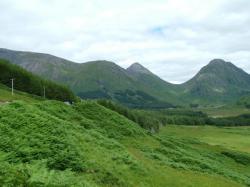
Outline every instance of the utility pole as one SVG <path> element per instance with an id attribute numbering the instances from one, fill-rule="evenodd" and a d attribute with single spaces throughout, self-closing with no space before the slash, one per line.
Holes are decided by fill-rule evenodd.
<path id="1" fill-rule="evenodd" d="M 14 94 L 14 79 L 12 77 L 11 81 L 12 87 L 12 97 Z"/>
<path id="2" fill-rule="evenodd" d="M 46 89 L 44 85 L 43 90 L 43 94 L 45 100 L 46 98 Z"/>

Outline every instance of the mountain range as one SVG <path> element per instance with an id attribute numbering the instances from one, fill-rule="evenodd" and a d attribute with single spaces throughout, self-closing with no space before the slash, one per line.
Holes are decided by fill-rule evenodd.
<path id="1" fill-rule="evenodd" d="M 230 103 L 237 101 L 241 96 L 250 95 L 250 75 L 234 65 L 221 59 L 212 60 L 208 65 L 204 67 L 190 80 L 182 84 L 172 84 L 163 80 L 138 63 L 132 64 L 129 68 L 125 69 L 119 66 L 113 62 L 101 60 L 82 63 L 77 63 L 48 54 L 29 52 L 16 51 L 5 49 L 0 49 L 0 58 L 5 59 L 47 79 L 62 83 L 71 88 L 75 94 L 85 99 L 87 98 L 91 99 L 102 98 L 112 99 L 126 105 L 131 107 L 150 108 L 160 108 L 173 107 L 179 105 L 197 104 L 202 105 L 212 105 Z"/>

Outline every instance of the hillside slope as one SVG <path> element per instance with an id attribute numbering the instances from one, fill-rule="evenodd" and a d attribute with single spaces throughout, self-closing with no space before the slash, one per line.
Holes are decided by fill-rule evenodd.
<path id="1" fill-rule="evenodd" d="M 139 63 L 135 63 L 133 64 L 127 68 L 127 72 L 141 85 L 148 89 L 150 94 L 154 95 L 155 97 L 160 98 L 171 103 L 176 103 L 181 104 L 183 101 L 181 97 L 179 97 L 179 93 L 182 91 L 182 87 L 178 85 L 172 84 L 163 80 L 159 77 L 151 72 L 140 64 Z"/>
<path id="2" fill-rule="evenodd" d="M 69 106 L 57 101 L 38 101 L 21 101 L 13 101 L 0 106 L 0 186 L 137 186 L 163 186 L 181 186 L 185 185 L 192 186 L 238 186 L 249 185 L 250 157 L 247 153 L 236 153 L 222 147 L 217 147 L 194 140 L 185 139 L 174 136 L 152 135 L 135 123 L 113 111 L 107 109 L 92 101 L 86 101 Z M 243 163 L 234 160 L 234 155 L 241 156 Z"/>
<path id="3" fill-rule="evenodd" d="M 65 78 L 70 79 L 70 77 L 71 73 L 77 70 L 78 70 L 78 64 L 71 61 L 48 54 L 38 53 L 28 52 L 16 51 L 0 48 L 0 58 L 5 59 L 13 63 L 21 66 L 27 70 L 34 73 L 48 78 L 52 80 L 58 80 L 62 79 L 63 82 Z"/>
<path id="4" fill-rule="evenodd" d="M 44 99 L 40 97 L 35 95 L 31 95 L 24 92 L 17 91 L 15 90 L 14 94 L 12 97 L 11 89 L 8 87 L 0 83 L 0 105 L 7 104 L 10 102 L 17 100 L 21 100 L 27 102 L 34 102 L 43 100 Z"/>

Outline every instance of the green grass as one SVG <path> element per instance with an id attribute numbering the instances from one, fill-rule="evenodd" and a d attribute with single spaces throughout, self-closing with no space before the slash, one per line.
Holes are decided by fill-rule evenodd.
<path id="1" fill-rule="evenodd" d="M 187 139 L 195 139 L 195 140 L 203 142 L 213 146 L 219 146 L 224 148 L 242 152 L 250 153 L 250 127 L 224 127 L 200 126 L 177 126 L 169 125 L 160 130 L 160 134 L 164 134 L 170 136 L 175 136 Z"/>
<path id="2" fill-rule="evenodd" d="M 28 94 L 24 92 L 19 92 L 21 91 L 14 90 L 14 94 L 12 97 L 11 89 L 1 84 L 0 85 L 0 105 L 6 102 L 10 102 L 16 100 L 21 100 L 29 102 L 40 101 L 42 100 L 42 98 L 38 96 Z"/>
<path id="3" fill-rule="evenodd" d="M 207 114 L 208 114 L 208 116 L 217 118 L 226 117 L 235 117 L 244 114 L 250 114 L 250 109 L 247 108 L 243 106 L 237 105 L 225 105 L 227 106 L 223 106 L 211 108 L 207 108 L 201 109 L 201 111 Z"/>
<path id="4" fill-rule="evenodd" d="M 150 173 L 150 180 L 147 181 L 148 186 L 241 186 L 241 184 L 234 182 L 230 179 L 226 178 L 222 175 L 218 175 L 213 173 L 214 171 L 210 173 L 204 170 L 204 171 L 198 169 L 191 166 L 193 164 L 191 160 L 198 156 L 195 154 L 193 158 L 189 158 L 185 160 L 177 160 L 179 148 L 180 148 L 176 141 L 176 148 L 170 148 L 166 144 L 153 141 L 147 138 L 143 138 L 131 142 L 131 140 L 124 143 L 129 147 L 130 152 L 141 162 L 142 162 L 147 169 Z M 170 152 L 162 152 L 159 150 L 165 150 Z M 176 160 L 170 160 L 174 158 Z M 202 149 L 199 150 L 202 151 Z"/>
<path id="5" fill-rule="evenodd" d="M 248 147 L 233 149 L 229 146 L 210 144 L 194 133 L 191 127 L 164 127 L 159 135 L 153 135 L 142 128 L 137 124 L 118 114 L 92 101 L 86 101 L 69 106 L 61 102 L 53 101 L 26 100 L 19 96 L 20 101 L 13 101 L 0 106 L 0 186 L 108 186 L 128 186 L 145 187 L 154 186 L 158 187 L 173 186 L 216 186 L 221 187 L 250 185 L 250 172 L 249 153 L 242 151 Z M 248 139 L 239 128 L 229 129 L 228 138 L 241 137 L 243 141 Z M 211 132 L 206 136 L 211 138 L 210 142 L 215 136 L 219 139 L 222 135 L 221 128 L 207 127 Z M 1 99 L 7 101 L 12 98 L 0 94 Z M 205 134 L 205 130 L 199 129 L 201 133 Z M 193 137 L 187 135 L 189 130 Z M 2 88 L 0 93 L 4 93 Z M 246 128 L 245 132 L 250 132 Z M 214 131 L 216 135 L 212 136 Z"/>
<path id="6" fill-rule="evenodd" d="M 48 101 L 32 104 L 28 104 L 18 101 L 1 107 L 0 122 L 1 141 L 0 145 L 1 155 L 1 162 L 7 170 L 0 171 L 6 174 L 0 182 L 5 183 L 9 172 L 18 173 L 20 168 L 24 172 L 23 176 L 20 180 L 24 181 L 30 185 L 38 183 L 45 185 L 51 185 L 68 184 L 67 177 L 64 179 L 64 174 L 74 177 L 69 180 L 78 180 L 80 174 L 81 176 L 79 182 L 91 181 L 88 183 L 95 183 L 103 186 L 108 185 L 124 185 L 126 180 L 119 175 L 130 176 L 142 175 L 143 169 L 128 153 L 124 147 L 112 138 L 120 139 L 125 136 L 144 136 L 144 131 L 133 123 L 101 107 L 94 103 L 82 103 L 73 108 L 62 103 L 58 102 Z M 59 181 L 51 181 L 45 179 L 50 177 L 51 173 L 57 177 L 61 177 Z M 103 123 L 96 123 L 98 115 L 99 117 L 107 116 L 103 119 Z M 38 175 L 43 175 L 40 177 L 33 178 Z M 16 180 L 14 175 L 12 181 Z"/>

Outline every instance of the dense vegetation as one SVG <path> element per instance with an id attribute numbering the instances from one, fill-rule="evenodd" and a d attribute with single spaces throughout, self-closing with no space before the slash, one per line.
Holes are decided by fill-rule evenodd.
<path id="1" fill-rule="evenodd" d="M 151 131 L 152 132 L 158 132 L 161 126 L 170 125 L 180 125 L 201 126 L 205 125 L 222 126 L 250 126 L 250 114 L 243 114 L 238 116 L 232 117 L 213 118 L 204 113 L 200 111 L 196 111 L 189 109 L 181 109 L 183 108 L 156 110 L 133 110 L 113 102 L 109 100 L 100 100 L 97 102 L 107 108 L 117 112 L 120 114 L 137 123 L 142 127 Z"/>
<path id="2" fill-rule="evenodd" d="M 11 79 L 14 79 L 14 89 L 17 90 L 23 91 L 31 94 L 39 96 L 43 96 L 44 94 L 44 87 L 46 91 L 46 98 L 51 99 L 63 101 L 67 101 L 72 102 L 76 100 L 75 96 L 74 95 L 69 89 L 64 86 L 43 79 L 30 73 L 18 66 L 11 64 L 4 60 L 0 60 L 0 83 L 1 83 L 9 87 L 11 87 Z"/>
<path id="3" fill-rule="evenodd" d="M 61 184 L 66 185 L 75 185 L 79 186 L 84 185 L 87 179 L 78 177 L 76 173 L 90 175 L 91 179 L 97 183 L 102 184 L 116 185 L 117 184 L 125 184 L 113 168 L 117 162 L 125 166 L 124 171 L 131 170 L 130 167 L 136 170 L 137 164 L 128 154 L 121 145 L 117 142 L 112 141 L 112 139 L 120 139 L 125 136 L 131 137 L 144 136 L 144 132 L 131 122 L 91 102 L 77 104 L 72 108 L 62 103 L 45 101 L 40 103 L 28 104 L 21 102 L 16 102 L 0 107 L 0 131 L 1 135 L 0 152 L 0 160 L 1 164 L 0 171 L 0 184 L 23 185 L 33 186 L 42 185 L 49 185 L 56 186 Z M 111 153 L 107 158 L 110 166 L 100 165 L 100 160 L 95 160 L 93 154 L 97 156 L 102 152 Z M 110 159 L 114 160 L 112 165 Z"/>
<path id="4" fill-rule="evenodd" d="M 224 117 L 218 118 L 208 117 L 208 115 L 202 112 L 198 111 L 187 110 L 179 109 L 172 109 L 172 110 L 150 111 L 144 111 L 145 115 L 152 116 L 152 117 L 156 116 L 156 118 L 160 119 L 162 124 L 166 124 L 185 125 L 204 125 L 223 126 L 249 126 L 250 124 L 250 116 L 249 114 L 245 114 L 233 117 Z"/>
<path id="5" fill-rule="evenodd" d="M 113 102 L 109 100 L 99 100 L 96 102 L 101 105 L 122 115 L 138 124 L 143 128 L 151 131 L 152 132 L 158 132 L 159 130 L 160 125 L 160 121 L 154 117 L 153 119 L 151 116 L 149 116 L 145 115 L 140 112 L 138 112 L 134 110 L 132 110 L 121 105 Z"/>
<path id="6" fill-rule="evenodd" d="M 209 184 L 215 186 L 232 186 L 249 185 L 249 154 L 225 148 L 216 148 L 198 141 L 163 134 L 151 136 L 135 123 L 120 115 L 92 101 L 86 101 L 69 106 L 57 101 L 38 101 L 32 102 L 17 101 L 0 106 L 0 186 L 144 186 L 180 186 L 184 185 L 203 186 Z M 239 163 L 237 155 L 245 159 Z"/>
<path id="7" fill-rule="evenodd" d="M 238 105 L 242 105 L 245 106 L 245 107 L 250 109 L 250 96 L 248 95 L 249 96 L 245 96 L 241 98 L 240 99 L 237 103 Z"/>
<path id="8" fill-rule="evenodd" d="M 114 99 L 126 106 L 131 108 L 150 109 L 158 109 L 169 108 L 173 108 L 176 107 L 172 104 L 166 102 L 160 101 L 154 97 L 153 97 L 142 91 L 136 90 L 137 91 L 130 90 L 127 90 L 123 91 L 118 91 L 114 93 Z"/>
<path id="9" fill-rule="evenodd" d="M 98 91 L 81 92 L 77 95 L 83 99 L 104 99 L 113 100 L 127 107 L 131 108 L 150 109 L 154 109 L 171 108 L 176 107 L 171 104 L 166 102 L 160 101 L 144 92 L 138 90 L 136 91 L 130 90 L 128 89 L 124 91 L 116 91 L 113 96 L 113 97 L 110 96 L 108 92 L 104 90 L 100 91 L 96 90 Z"/>

